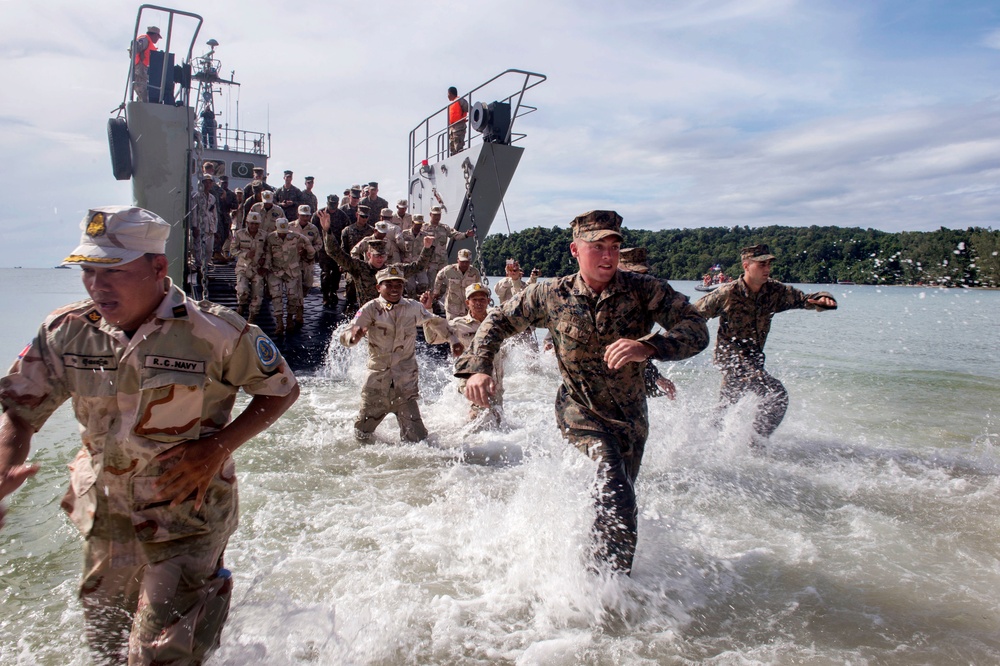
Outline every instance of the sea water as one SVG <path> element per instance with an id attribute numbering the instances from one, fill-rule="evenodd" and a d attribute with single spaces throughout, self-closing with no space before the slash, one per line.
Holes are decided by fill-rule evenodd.
<path id="1" fill-rule="evenodd" d="M 351 435 L 365 363 L 363 344 L 349 351 L 333 343 L 326 368 L 302 379 L 302 396 L 279 423 L 238 450 L 242 521 L 225 555 L 235 583 L 231 615 L 213 664 L 959 664 L 1000 662 L 1000 417 L 1000 292 L 842 286 L 832 288 L 841 309 L 826 313 L 798 311 L 775 315 L 766 365 L 787 387 L 792 400 L 785 420 L 762 452 L 748 448 L 752 397 L 718 418 L 715 412 L 719 380 L 709 350 L 690 360 L 658 365 L 677 385 L 677 400 L 650 399 L 650 435 L 639 481 L 639 545 L 632 577 L 610 577 L 587 570 L 594 464 L 563 442 L 554 426 L 553 399 L 559 380 L 554 357 L 516 351 L 506 367 L 505 430 L 475 434 L 466 425 L 466 406 L 442 362 L 421 357 L 422 410 L 432 441 L 402 445 L 392 416 L 378 429 L 376 443 L 361 445 Z M 11 510 L 0 538 L 0 664 L 87 664 L 79 601 L 80 537 L 58 508 L 79 434 L 65 405 L 35 437 L 31 459 L 43 469 L 9 500 Z M 5 313 L 0 355 L 13 360 L 49 309 L 83 296 L 77 271 L 0 270 L 0 305 Z M 696 298 L 693 282 L 673 285 Z"/>

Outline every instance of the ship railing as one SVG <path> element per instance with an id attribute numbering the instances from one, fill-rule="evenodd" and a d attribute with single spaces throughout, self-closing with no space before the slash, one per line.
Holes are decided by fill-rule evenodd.
<path id="1" fill-rule="evenodd" d="M 270 137 L 266 133 L 234 129 L 225 125 L 216 129 L 214 145 L 203 136 L 202 142 L 206 147 L 220 150 L 233 151 L 249 154 L 268 156 L 270 152 Z"/>
<path id="2" fill-rule="evenodd" d="M 484 141 L 482 132 L 475 131 L 471 126 L 473 104 L 479 100 L 485 104 L 496 102 L 511 104 L 510 122 L 504 137 L 493 138 L 498 142 L 509 144 L 514 143 L 524 138 L 527 134 L 513 131 L 517 119 L 534 112 L 538 109 L 523 102 L 525 93 L 546 80 L 546 75 L 517 69 L 508 69 L 472 89 L 460 97 L 469 105 L 469 116 L 466 120 L 467 130 L 462 150 L 466 150 L 473 145 Z M 408 174 L 416 173 L 424 164 L 434 164 L 450 156 L 448 110 L 452 102 L 448 102 L 445 106 L 426 117 L 411 131 L 408 161 Z"/>
<path id="3" fill-rule="evenodd" d="M 174 101 L 173 96 L 174 72 L 167 65 L 172 43 L 175 39 L 174 30 L 175 17 L 187 17 L 196 20 L 190 39 L 185 59 L 180 64 L 190 70 L 194 45 L 204 20 L 200 15 L 180 10 L 149 4 L 141 4 L 137 12 L 132 44 L 129 50 L 129 67 L 123 102 L 121 108 L 125 108 L 125 103 L 132 99 L 135 59 L 133 52 L 135 41 L 145 33 L 142 29 L 144 12 L 164 12 L 167 16 L 167 27 L 165 32 L 161 27 L 162 45 L 156 48 L 164 54 L 164 64 L 161 68 L 158 81 L 150 81 L 151 88 L 155 85 L 158 97 L 154 103 L 189 105 L 190 86 L 181 86 L 181 99 Z"/>

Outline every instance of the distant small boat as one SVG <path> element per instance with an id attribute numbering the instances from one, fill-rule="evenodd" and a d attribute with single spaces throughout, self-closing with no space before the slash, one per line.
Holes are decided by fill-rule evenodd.
<path id="1" fill-rule="evenodd" d="M 837 283 L 839 285 L 855 285 L 855 282 L 848 280 L 838 280 Z"/>
<path id="2" fill-rule="evenodd" d="M 698 284 L 693 288 L 697 291 L 706 292 L 710 292 L 715 290 L 721 286 L 721 284 L 712 284 L 708 285 L 702 284 Z"/>
<path id="3" fill-rule="evenodd" d="M 71 268 L 70 266 L 62 265 L 58 265 L 52 268 L 57 269 L 63 269 L 70 270 Z"/>

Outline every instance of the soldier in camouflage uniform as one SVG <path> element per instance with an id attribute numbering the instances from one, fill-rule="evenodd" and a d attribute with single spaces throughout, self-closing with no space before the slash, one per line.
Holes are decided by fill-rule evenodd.
<path id="1" fill-rule="evenodd" d="M 322 233 L 319 228 L 312 224 L 310 220 L 312 216 L 310 207 L 305 204 L 299 206 L 297 223 L 292 226 L 292 230 L 306 237 L 309 241 L 313 248 L 313 259 L 308 259 L 304 257 L 300 259 L 301 277 L 301 292 L 304 297 L 314 285 L 315 275 L 315 256 L 322 248 Z"/>
<path id="2" fill-rule="evenodd" d="M 399 244 L 402 262 L 406 263 L 414 261 L 418 257 L 424 238 L 428 236 L 423 230 L 424 219 L 420 213 L 412 216 L 411 227 L 400 234 L 400 240 Z M 429 286 L 425 270 L 407 278 L 405 288 L 405 292 L 408 298 L 417 297 L 427 290 Z"/>
<path id="3" fill-rule="evenodd" d="M 290 332 L 303 326 L 303 306 L 301 290 L 301 275 L 300 262 L 302 258 L 312 259 L 314 255 L 313 247 L 305 237 L 289 229 L 288 221 L 284 218 L 279 218 L 275 232 L 267 235 L 265 243 L 265 265 L 274 318 L 276 323 L 275 335 L 284 335 L 286 328 Z M 287 323 L 285 319 L 285 302 L 287 302 Z"/>
<path id="4" fill-rule="evenodd" d="M 348 217 L 352 224 L 357 221 L 357 214 L 360 203 L 361 190 L 359 186 L 353 186 L 349 191 L 349 196 L 346 196 L 344 201 L 342 201 L 341 209 Z M 350 247 L 345 249 L 349 251 Z"/>
<path id="5" fill-rule="evenodd" d="M 218 221 L 218 200 L 211 192 L 214 185 L 214 180 L 211 174 L 202 174 L 200 187 L 191 197 L 190 237 L 189 252 L 195 268 L 200 276 L 200 284 L 207 290 L 207 276 L 208 262 L 212 260 L 215 234 Z"/>
<path id="6" fill-rule="evenodd" d="M 599 463 L 601 487 L 596 524 L 597 555 L 617 571 L 630 572 L 636 544 L 637 510 L 634 486 L 649 430 L 642 369 L 647 359 L 678 360 L 695 355 L 708 345 L 708 333 L 704 318 L 664 281 L 646 275 L 618 271 L 621 217 L 612 211 L 594 211 L 577 217 L 572 223 L 574 240 L 569 247 L 581 270 L 574 275 L 532 285 L 500 307 L 490 311 L 470 347 L 456 364 L 456 376 L 468 379 L 465 395 L 473 402 L 488 409 L 495 385 L 492 375 L 502 341 L 532 326 L 549 329 L 563 381 L 556 398 L 556 417 L 559 428 L 572 444 Z M 664 330 L 652 332 L 656 323 Z"/>
<path id="7" fill-rule="evenodd" d="M 283 209 L 283 216 L 291 222 L 294 220 L 297 214 L 298 207 L 301 203 L 301 190 L 292 184 L 293 174 L 292 170 L 284 170 L 284 182 L 282 186 L 275 191 L 274 200 Z"/>
<path id="8" fill-rule="evenodd" d="M 400 233 L 409 229 L 412 224 L 412 216 L 407 212 L 408 206 L 408 201 L 405 199 L 401 199 L 397 201 L 396 210 L 389 221 L 396 226 Z"/>
<path id="9" fill-rule="evenodd" d="M 523 279 L 523 273 L 516 259 L 507 259 L 505 267 L 506 276 L 498 281 L 495 287 L 496 294 L 501 304 L 505 303 L 513 296 L 521 292 L 529 284 L 537 283 L 538 273 L 537 269 L 532 271 L 529 282 L 525 283 Z"/>
<path id="10" fill-rule="evenodd" d="M 431 207 L 429 224 L 425 225 L 424 232 L 434 238 L 435 253 L 427 272 L 428 285 L 434 286 L 437 272 L 448 263 L 448 240 L 457 240 L 473 236 L 475 232 L 472 228 L 466 232 L 458 232 L 451 227 L 440 222 L 442 212 L 440 206 L 435 205 Z"/>
<path id="11" fill-rule="evenodd" d="M 741 249 L 741 257 L 744 273 L 740 279 L 723 285 L 697 301 L 694 305 L 705 318 L 720 318 L 713 360 L 723 373 L 721 399 L 722 405 L 731 405 L 751 391 L 762 398 L 754 422 L 754 428 L 759 437 L 769 437 L 783 420 L 788 404 L 788 396 L 783 384 L 764 370 L 765 356 L 763 350 L 774 314 L 792 309 L 828 310 L 837 309 L 837 304 L 832 294 L 822 291 L 809 294 L 769 278 L 773 256 L 766 245 L 761 244 Z"/>
<path id="12" fill-rule="evenodd" d="M 380 216 L 382 210 L 388 207 L 387 201 L 378 195 L 379 188 L 377 182 L 373 181 L 368 183 L 366 193 L 360 204 L 368 206 L 371 218 L 376 218 Z"/>
<path id="13" fill-rule="evenodd" d="M 361 338 L 367 335 L 369 356 L 360 409 L 355 425 L 355 436 L 362 440 L 370 439 L 375 430 L 388 413 L 396 414 L 402 440 L 413 442 L 425 439 L 428 433 L 422 421 L 417 401 L 419 395 L 417 362 L 415 358 L 416 326 L 421 325 L 457 345 L 457 338 L 447 330 L 447 323 L 427 310 L 424 303 L 402 298 L 405 276 L 397 265 L 378 270 L 376 277 L 379 296 L 365 303 L 356 314 L 349 329 L 345 329 L 340 337 L 341 344 L 348 347 L 355 345 Z"/>
<path id="14" fill-rule="evenodd" d="M 201 664 L 218 644 L 232 594 L 232 580 L 222 561 L 224 549 L 237 524 L 237 487 L 233 451 L 275 421 L 298 397 L 297 382 L 274 345 L 261 331 L 224 306 L 191 300 L 168 279 L 165 243 L 171 226 L 151 212 L 128 205 L 92 209 L 84 220 L 81 244 L 63 263 L 81 266 L 89 299 L 54 311 L 0 382 L 0 500 L 11 493 L 38 469 L 25 463 L 33 436 L 61 404 L 71 398 L 84 444 L 70 467 L 70 486 L 61 504 L 84 537 L 84 575 L 80 590 L 87 638 L 97 663 L 164 664 Z M 244 411 L 231 423 L 231 410 L 240 387 L 254 397 Z"/>
<path id="15" fill-rule="evenodd" d="M 258 316 L 261 307 L 266 279 L 265 274 L 265 234 L 260 230 L 260 213 L 250 212 L 247 222 L 247 228 L 236 231 L 233 238 L 232 251 L 237 260 L 236 271 L 236 290 L 239 314 L 246 316 L 249 308 L 249 323 L 254 323 Z"/>
<path id="16" fill-rule="evenodd" d="M 320 265 L 320 281 L 324 305 L 329 308 L 335 308 L 339 299 L 338 294 L 341 278 L 341 271 L 339 265 L 327 253 L 321 243 L 321 248 L 317 253 L 318 260 Z M 333 238 L 340 239 L 344 228 L 350 225 L 350 221 L 346 214 L 338 208 L 339 196 L 331 193 L 327 198 L 326 212 L 330 215 L 330 233 Z M 322 231 L 320 217 L 320 210 L 312 216 L 312 224 Z"/>
<path id="17" fill-rule="evenodd" d="M 467 287 L 482 280 L 478 270 L 471 265 L 471 252 L 467 248 L 458 251 L 458 262 L 444 267 L 437 274 L 432 292 L 435 300 L 443 298 L 446 317 L 450 320 L 467 314 L 467 308 L 465 303 Z"/>
<path id="18" fill-rule="evenodd" d="M 348 253 L 364 238 L 374 234 L 374 226 L 369 223 L 369 208 L 365 205 L 354 206 L 353 218 L 354 222 L 342 231 L 340 244 L 343 250 Z M 354 308 L 366 302 L 358 298 L 357 287 L 352 274 L 348 273 L 345 279 L 345 299 L 347 307 Z M 371 285 L 374 291 L 374 279 Z M 354 198 L 352 189 L 352 202 Z"/>
<path id="19" fill-rule="evenodd" d="M 266 236 L 276 230 L 276 224 L 277 220 L 285 217 L 283 210 L 274 203 L 274 195 L 273 191 L 263 189 L 260 193 L 261 201 L 253 204 L 250 208 L 250 211 L 259 213 L 261 217 L 261 227 Z"/>
<path id="20" fill-rule="evenodd" d="M 313 176 L 307 176 L 305 179 L 305 189 L 300 191 L 300 199 L 302 203 L 310 206 L 311 210 L 311 215 L 319 211 L 318 200 L 313 190 L 315 180 Z"/>

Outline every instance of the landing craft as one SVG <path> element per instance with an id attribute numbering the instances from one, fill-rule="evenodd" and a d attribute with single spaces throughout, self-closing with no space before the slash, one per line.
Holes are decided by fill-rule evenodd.
<path id="1" fill-rule="evenodd" d="M 207 40 L 208 52 L 193 56 L 203 20 L 198 14 L 144 3 L 138 10 L 133 34 L 139 38 L 147 25 L 158 25 L 162 31 L 158 49 L 150 53 L 148 102 L 133 101 L 132 84 L 135 59 L 130 57 L 127 83 L 123 101 L 107 124 L 113 173 L 118 180 L 132 180 L 134 204 L 157 213 L 173 227 L 167 245 L 171 279 L 195 298 L 206 298 L 236 308 L 233 264 L 209 264 L 208 284 L 200 283 L 198 271 L 187 261 L 192 193 L 196 192 L 205 161 L 216 163 L 216 176 L 227 174 L 233 189 L 250 184 L 254 167 L 266 169 L 270 151 L 270 133 L 240 129 L 236 79 L 232 70 L 227 78 L 216 55 L 217 40 Z M 525 93 L 546 80 L 544 75 L 510 68 L 464 94 L 469 107 L 469 130 L 460 151 L 453 154 L 449 148 L 448 105 L 430 114 L 410 131 L 407 171 L 409 212 L 428 215 L 433 204 L 442 207 L 442 222 L 460 231 L 475 229 L 474 237 L 450 243 L 448 257 L 455 262 L 459 250 L 468 247 L 482 270 L 479 248 L 490 229 L 525 149 L 515 144 L 527 135 L 515 131 L 515 120 L 538 109 L 525 103 Z M 311 370 L 323 364 L 332 332 L 344 313 L 324 310 L 318 287 L 305 296 L 305 327 L 277 341 L 294 370 Z M 256 324 L 273 334 L 274 324 L 267 302 Z"/>

